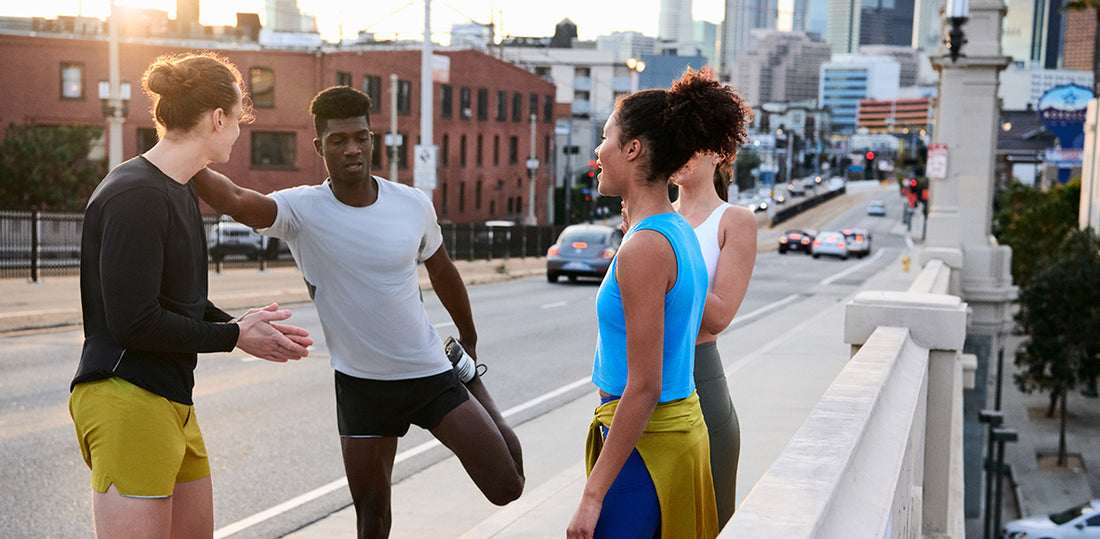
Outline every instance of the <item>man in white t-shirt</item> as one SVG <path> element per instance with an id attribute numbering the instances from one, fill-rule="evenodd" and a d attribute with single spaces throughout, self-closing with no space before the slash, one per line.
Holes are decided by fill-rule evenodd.
<path id="1" fill-rule="evenodd" d="M 524 487 L 521 446 L 466 357 L 454 365 L 429 319 L 420 296 L 417 263 L 424 262 L 435 292 L 457 327 L 460 345 L 475 359 L 477 336 L 464 283 L 446 251 L 431 201 L 422 191 L 370 175 L 373 138 L 369 121 L 370 97 L 342 85 L 320 92 L 311 104 L 317 135 L 313 146 L 324 161 L 330 177 L 320 185 L 304 185 L 265 195 L 239 187 L 222 175 L 206 169 L 193 180 L 200 196 L 214 209 L 266 234 L 286 241 L 302 273 L 317 309 L 335 373 L 338 419 L 345 469 L 357 514 L 359 537 L 387 537 L 390 529 L 390 481 L 398 440 L 413 423 L 423 427 L 454 451 L 475 483 L 492 503 L 502 506 L 518 498 Z"/>

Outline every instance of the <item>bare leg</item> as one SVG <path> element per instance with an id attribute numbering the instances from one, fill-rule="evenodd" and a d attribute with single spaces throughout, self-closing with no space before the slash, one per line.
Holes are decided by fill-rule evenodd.
<path id="1" fill-rule="evenodd" d="M 356 512 L 359 539 L 388 538 L 392 522 L 391 505 L 391 481 L 393 465 L 397 449 L 398 437 L 341 437 L 341 445 L 346 473 Z"/>
<path id="2" fill-rule="evenodd" d="M 446 415 L 440 424 L 431 430 L 434 436 L 455 453 L 474 482 L 490 502 L 499 505 L 505 505 L 518 498 L 522 493 L 525 481 L 520 443 L 513 430 L 506 423 L 479 378 L 466 385 L 473 397 Z"/>
<path id="3" fill-rule="evenodd" d="M 92 502 L 96 537 L 103 539 L 122 537 L 167 538 L 171 537 L 172 509 L 172 501 L 171 497 L 159 498 L 136 498 L 122 496 L 112 484 L 105 493 L 92 492 Z"/>
<path id="4" fill-rule="evenodd" d="M 174 493 L 170 499 L 172 503 L 172 539 L 205 538 L 212 538 L 214 522 L 213 516 L 212 485 L 211 475 L 201 479 L 175 484 Z"/>

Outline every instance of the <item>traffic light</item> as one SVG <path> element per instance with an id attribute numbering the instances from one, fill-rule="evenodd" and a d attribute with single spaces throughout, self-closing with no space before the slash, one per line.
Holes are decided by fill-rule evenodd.
<path id="1" fill-rule="evenodd" d="M 919 181 L 915 178 L 910 178 L 907 184 L 911 191 L 916 192 L 918 187 Z"/>
<path id="2" fill-rule="evenodd" d="M 864 176 L 865 180 L 871 180 L 875 178 L 874 166 L 875 154 L 872 150 L 865 153 Z"/>

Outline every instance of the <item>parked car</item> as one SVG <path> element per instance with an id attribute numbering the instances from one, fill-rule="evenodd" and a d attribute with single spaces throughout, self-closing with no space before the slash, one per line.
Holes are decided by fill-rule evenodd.
<path id="1" fill-rule="evenodd" d="M 861 258 L 871 253 L 871 234 L 866 228 L 851 228 L 849 229 L 844 229 L 840 232 L 845 236 L 849 253 Z"/>
<path id="2" fill-rule="evenodd" d="M 805 189 L 801 183 L 802 182 L 793 182 L 787 184 L 787 189 L 792 197 L 800 197 L 805 195 L 806 193 Z"/>
<path id="3" fill-rule="evenodd" d="M 224 217 L 212 226 L 208 234 L 207 243 L 209 255 L 215 262 L 219 262 L 227 256 L 236 255 L 244 256 L 251 260 L 257 260 L 267 247 L 265 237 L 256 232 L 251 228 L 226 217 Z"/>
<path id="4" fill-rule="evenodd" d="M 807 229 L 787 230 L 778 240 L 778 250 L 779 254 L 785 254 L 789 251 L 799 251 L 807 254 L 811 254 L 812 243 L 817 233 L 817 230 Z"/>
<path id="5" fill-rule="evenodd" d="M 843 234 L 839 232 L 823 232 L 816 237 L 812 243 L 811 253 L 814 259 L 818 258 L 823 255 L 839 257 L 845 261 L 849 256 L 847 243 Z"/>
<path id="6" fill-rule="evenodd" d="M 1030 517 L 1008 522 L 1003 526 L 1002 537 L 1006 539 L 1062 539 L 1066 538 L 1081 539 L 1100 539 L 1100 499 L 1094 499 L 1089 502 L 1072 507 L 1064 511 L 1041 516 Z"/>
<path id="7" fill-rule="evenodd" d="M 868 204 L 867 211 L 868 216 L 886 216 L 886 211 L 884 202 L 880 200 L 873 200 Z"/>
<path id="8" fill-rule="evenodd" d="M 560 235 L 556 243 L 547 250 L 547 280 L 552 283 L 557 282 L 559 276 L 566 276 L 573 282 L 579 277 L 590 277 L 603 278 L 621 243 L 623 235 L 618 227 L 593 224 L 579 224 L 566 227 Z"/>

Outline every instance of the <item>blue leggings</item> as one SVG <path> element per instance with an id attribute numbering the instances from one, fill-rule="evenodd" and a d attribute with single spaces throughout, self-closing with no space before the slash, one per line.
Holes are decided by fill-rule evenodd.
<path id="1" fill-rule="evenodd" d="M 594 534 L 595 539 L 628 538 L 659 538 L 660 528 L 660 507 L 653 481 L 638 451 L 634 448 L 606 494 Z M 605 439 L 608 432 L 607 428 L 601 427 Z M 615 398 L 604 398 L 601 403 L 609 402 Z"/>

